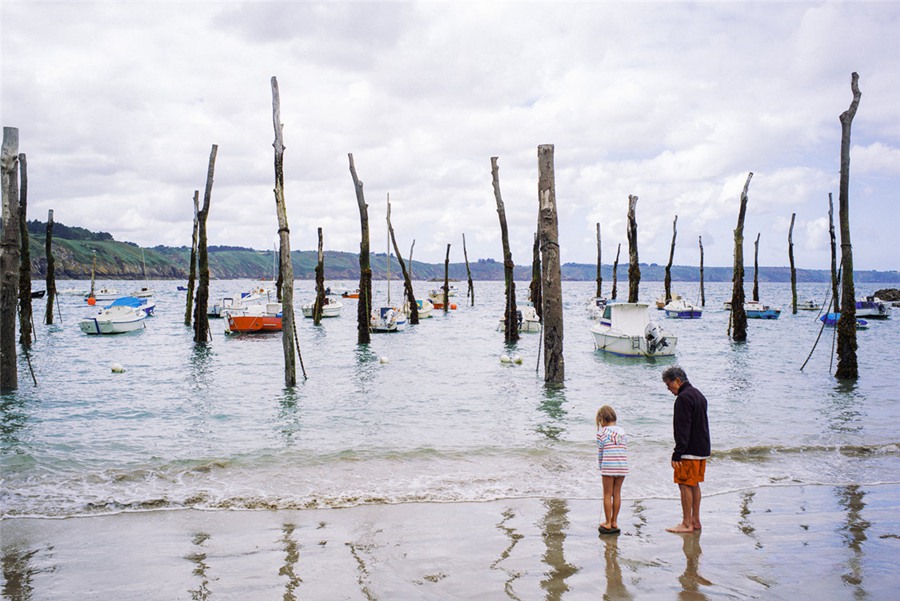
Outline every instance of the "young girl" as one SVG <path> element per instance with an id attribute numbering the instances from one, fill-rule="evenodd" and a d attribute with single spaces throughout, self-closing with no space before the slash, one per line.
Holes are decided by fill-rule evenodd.
<path id="1" fill-rule="evenodd" d="M 621 503 L 621 489 L 624 479 L 628 472 L 627 459 L 626 438 L 624 429 L 616 424 L 617 418 L 615 411 L 609 406 L 605 405 L 598 410 L 596 417 L 598 452 L 598 459 L 602 480 L 605 521 L 600 524 L 599 529 L 600 534 L 615 534 L 620 532 L 617 523 L 617 518 Z"/>

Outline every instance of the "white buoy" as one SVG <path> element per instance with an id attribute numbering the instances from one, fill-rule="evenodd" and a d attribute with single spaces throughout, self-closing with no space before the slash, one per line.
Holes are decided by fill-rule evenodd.
<path id="1" fill-rule="evenodd" d="M 511 362 L 511 358 L 507 355 L 504 354 L 500 356 L 500 362 L 503 363 L 509 363 Z"/>
<path id="2" fill-rule="evenodd" d="M 514 363 L 520 365 L 523 363 L 523 358 L 519 355 L 515 355 L 512 360 L 513 360 Z"/>
<path id="3" fill-rule="evenodd" d="M 125 371 L 124 367 L 120 364 L 118 363 L 114 363 L 111 365 L 111 369 L 112 373 L 124 373 Z"/>
<path id="4" fill-rule="evenodd" d="M 389 363 L 389 361 L 388 357 L 384 356 L 379 357 L 379 361 L 381 364 L 385 364 Z"/>

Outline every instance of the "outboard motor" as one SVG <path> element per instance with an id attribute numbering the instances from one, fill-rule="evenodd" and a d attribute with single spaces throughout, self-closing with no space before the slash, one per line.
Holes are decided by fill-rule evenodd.
<path id="1" fill-rule="evenodd" d="M 651 354 L 655 353 L 657 349 L 667 346 L 666 338 L 662 335 L 662 331 L 659 325 L 655 322 L 650 322 L 645 328 L 645 338 L 647 341 L 648 353 Z"/>

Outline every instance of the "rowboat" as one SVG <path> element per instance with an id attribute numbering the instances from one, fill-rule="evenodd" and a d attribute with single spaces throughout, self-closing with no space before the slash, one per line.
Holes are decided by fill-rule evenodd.
<path id="1" fill-rule="evenodd" d="M 616 355 L 630 357 L 662 357 L 674 355 L 678 339 L 674 334 L 663 329 L 655 322 L 650 321 L 648 311 L 649 303 L 609 303 L 605 308 L 601 319 L 590 328 L 596 349 Z"/>
<path id="2" fill-rule="evenodd" d="M 142 310 L 125 306 L 115 306 L 102 309 L 93 315 L 83 318 L 80 323 L 81 330 L 87 334 L 119 334 L 134 331 L 145 327 L 144 321 L 147 316 Z"/>

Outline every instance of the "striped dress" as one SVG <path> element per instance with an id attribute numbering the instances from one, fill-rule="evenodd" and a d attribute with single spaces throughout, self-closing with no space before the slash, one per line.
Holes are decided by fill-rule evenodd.
<path id="1" fill-rule="evenodd" d="M 598 459 L 601 475 L 608 476 L 624 476 L 628 474 L 626 437 L 624 429 L 619 426 L 613 425 L 600 428 L 597 433 L 598 453 Z"/>

